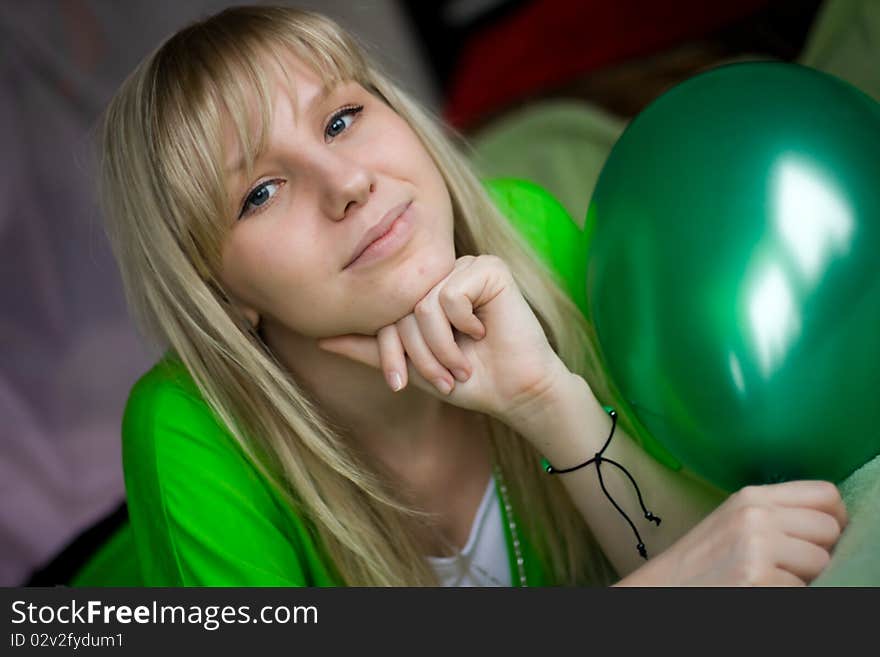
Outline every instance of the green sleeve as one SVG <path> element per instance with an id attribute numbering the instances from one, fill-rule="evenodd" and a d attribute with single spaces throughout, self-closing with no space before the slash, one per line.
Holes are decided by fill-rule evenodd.
<path id="1" fill-rule="evenodd" d="M 166 358 L 139 380 L 131 392 L 123 421 L 123 466 L 132 531 L 145 586 L 295 586 L 328 585 L 332 583 L 322 558 L 304 525 L 281 499 L 269 482 L 258 472 L 229 433 L 219 423 L 180 364 L 175 366 Z"/>
<path id="2" fill-rule="evenodd" d="M 559 201 L 543 188 L 531 182 L 512 178 L 498 178 L 485 181 L 485 186 L 496 206 L 511 222 L 519 232 L 585 316 L 587 315 L 586 272 L 586 243 L 583 232 Z"/>

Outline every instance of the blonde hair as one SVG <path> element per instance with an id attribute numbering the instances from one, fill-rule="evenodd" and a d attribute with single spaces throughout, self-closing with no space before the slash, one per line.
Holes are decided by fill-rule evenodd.
<path id="1" fill-rule="evenodd" d="M 220 255 L 230 209 L 223 173 L 222 131 L 224 119 L 233 121 L 248 170 L 265 144 L 271 93 L 263 67 L 273 52 L 291 52 L 330 83 L 353 80 L 385 100 L 414 129 L 443 175 L 453 201 L 456 255 L 493 253 L 504 259 L 558 354 L 571 370 L 586 376 L 601 399 L 604 395 L 588 326 L 578 310 L 496 208 L 467 162 L 435 122 L 372 64 L 351 37 L 326 17 L 290 8 L 247 7 L 230 9 L 176 33 L 130 75 L 107 108 L 102 131 L 101 191 L 109 235 L 132 313 L 145 335 L 177 353 L 218 418 L 297 511 L 310 519 L 341 581 L 349 585 L 437 585 L 418 536 L 429 519 L 403 502 L 380 471 L 358 454 L 272 354 L 229 299 L 218 279 Z M 560 482 L 541 473 L 540 457 L 526 440 L 492 419 L 491 431 L 497 462 L 503 472 L 522 528 L 538 550 L 550 579 L 561 584 L 607 584 L 612 577 L 612 569 Z M 261 129 L 252 131 L 252 100 L 259 100 Z"/>

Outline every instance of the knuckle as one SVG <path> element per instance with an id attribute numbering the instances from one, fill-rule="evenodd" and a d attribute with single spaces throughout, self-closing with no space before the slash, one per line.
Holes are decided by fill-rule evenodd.
<path id="1" fill-rule="evenodd" d="M 497 268 L 506 268 L 506 265 L 502 259 L 498 256 L 493 254 L 487 254 L 480 257 L 486 265 L 490 267 Z"/>
<path id="2" fill-rule="evenodd" d="M 738 501 L 745 504 L 753 504 L 759 500 L 762 496 L 762 492 L 760 487 L 755 485 L 749 485 L 740 489 L 736 494 Z"/>
<path id="3" fill-rule="evenodd" d="M 825 513 L 821 522 L 824 524 L 824 530 L 831 541 L 836 542 L 842 531 L 841 527 L 836 518 Z"/>
<path id="4" fill-rule="evenodd" d="M 832 483 L 827 481 L 816 481 L 814 484 L 823 497 L 832 502 L 836 502 L 842 499 L 838 487 Z"/>
<path id="5" fill-rule="evenodd" d="M 421 300 L 417 302 L 414 308 L 414 313 L 418 318 L 422 318 L 426 317 L 431 314 L 432 309 L 432 305 L 429 298 L 426 297 Z"/>
<path id="6" fill-rule="evenodd" d="M 740 531 L 751 535 L 766 524 L 770 512 L 765 508 L 750 504 L 738 509 L 735 514 L 735 527 Z"/>
<path id="7" fill-rule="evenodd" d="M 451 305 L 456 299 L 456 291 L 449 286 L 447 286 L 439 291 L 438 296 L 439 300 L 442 305 Z"/>

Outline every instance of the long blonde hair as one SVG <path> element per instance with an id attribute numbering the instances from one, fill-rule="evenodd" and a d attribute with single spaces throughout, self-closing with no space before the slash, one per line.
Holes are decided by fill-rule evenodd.
<path id="1" fill-rule="evenodd" d="M 456 255 L 492 253 L 504 259 L 558 354 L 570 369 L 587 377 L 601 399 L 604 394 L 589 329 L 581 314 L 494 205 L 465 159 L 433 120 L 374 66 L 351 37 L 326 17 L 290 8 L 245 7 L 230 9 L 177 32 L 130 75 L 107 108 L 102 131 L 101 191 L 109 238 L 120 268 L 131 312 L 146 337 L 178 355 L 218 418 L 296 510 L 311 522 L 341 581 L 349 585 L 437 585 L 419 537 L 427 516 L 406 505 L 378 469 L 356 454 L 343 434 L 322 416 L 321 410 L 279 363 L 233 304 L 218 280 L 220 255 L 230 209 L 223 176 L 222 128 L 231 117 L 249 170 L 264 145 L 270 118 L 270 88 L 263 68 L 267 57 L 290 51 L 321 75 L 328 84 L 354 80 L 383 99 L 412 126 L 443 175 L 453 201 Z M 494 419 L 490 425 L 496 458 L 508 484 L 514 507 L 551 580 L 563 584 L 607 584 L 612 576 L 611 568 L 560 482 L 541 473 L 540 457 L 529 443 Z M 254 98 L 259 101 L 261 130 L 253 131 L 251 108 Z"/>

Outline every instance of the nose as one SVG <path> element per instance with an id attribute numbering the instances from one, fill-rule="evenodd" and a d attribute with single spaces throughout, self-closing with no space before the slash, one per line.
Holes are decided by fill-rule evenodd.
<path id="1" fill-rule="evenodd" d="M 320 202 L 325 215 L 335 221 L 339 221 L 350 215 L 353 209 L 366 203 L 375 188 L 375 175 L 369 167 L 345 155 L 326 150 L 316 163 L 316 182 L 320 190 Z"/>

